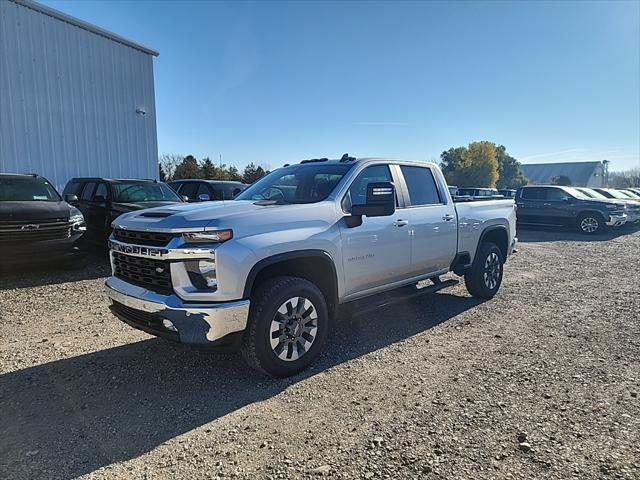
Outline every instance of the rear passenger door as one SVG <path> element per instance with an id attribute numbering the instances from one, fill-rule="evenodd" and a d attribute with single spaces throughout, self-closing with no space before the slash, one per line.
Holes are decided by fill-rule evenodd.
<path id="1" fill-rule="evenodd" d="M 517 199 L 517 218 L 519 222 L 524 223 L 533 224 L 544 223 L 544 213 L 543 209 L 544 197 L 544 189 L 541 187 L 523 187 L 520 192 L 520 195 Z"/>
<path id="2" fill-rule="evenodd" d="M 418 275 L 449 269 L 457 251 L 457 227 L 456 214 L 454 205 L 437 181 L 431 168 L 427 166 L 400 165 L 400 169 L 408 194 L 408 209 L 410 225 L 411 245 L 411 274 Z"/>

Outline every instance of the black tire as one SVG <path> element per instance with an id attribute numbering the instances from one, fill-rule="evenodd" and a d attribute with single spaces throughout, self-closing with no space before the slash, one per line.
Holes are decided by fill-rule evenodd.
<path id="1" fill-rule="evenodd" d="M 578 229 L 584 234 L 589 235 L 593 235 L 599 233 L 603 230 L 605 226 L 605 222 L 604 217 L 600 214 L 596 212 L 587 212 L 582 214 L 578 217 L 577 224 Z"/>
<path id="2" fill-rule="evenodd" d="M 308 367 L 320 354 L 325 344 L 329 329 L 329 316 L 325 298 L 316 285 L 302 278 L 282 276 L 266 280 L 252 295 L 248 324 L 243 336 L 241 351 L 244 359 L 252 368 L 274 377 L 286 377 L 296 374 Z M 272 322 L 287 321 L 278 310 L 284 308 L 289 311 L 288 303 L 296 311 L 300 301 L 294 306 L 291 300 L 302 298 L 311 303 L 313 310 L 310 315 L 306 312 L 299 314 L 298 332 L 302 337 L 304 328 L 301 324 L 305 313 L 308 321 L 311 316 L 316 316 L 313 322 L 317 328 L 312 336 L 307 333 L 307 338 L 313 338 L 307 350 L 301 353 L 302 343 L 306 346 L 309 340 L 293 340 L 289 339 L 275 347 L 272 346 L 272 336 L 290 327 L 281 326 L 282 330 L 272 333 Z M 275 352 L 282 346 L 280 353 L 283 357 L 300 355 L 297 359 L 283 359 Z M 277 338 L 284 338 L 284 333 Z M 274 337 L 273 341 L 279 341 Z"/>
<path id="3" fill-rule="evenodd" d="M 471 269 L 466 272 L 464 277 L 467 290 L 473 297 L 483 299 L 491 299 L 498 291 L 501 285 L 503 274 L 504 257 L 501 251 L 494 243 L 488 242 L 483 242 L 479 247 L 476 253 L 475 259 Z"/>

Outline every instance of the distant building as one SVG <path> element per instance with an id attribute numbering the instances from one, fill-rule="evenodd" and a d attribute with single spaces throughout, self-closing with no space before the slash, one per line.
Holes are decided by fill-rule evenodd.
<path id="1" fill-rule="evenodd" d="M 567 177 L 570 181 L 572 186 L 587 187 L 605 187 L 604 170 L 604 166 L 602 162 L 598 161 L 591 161 L 589 162 L 571 162 L 536 164 L 523 164 L 522 169 L 525 176 L 532 184 L 548 184 L 553 183 L 553 179 L 562 176 Z"/>
<path id="2" fill-rule="evenodd" d="M 37 173 L 47 177 L 60 191 L 70 178 L 80 176 L 134 178 L 158 178 L 156 118 L 153 67 L 153 60 L 157 52 L 100 28 L 30 0 L 0 0 L 0 172 L 15 173 Z"/>

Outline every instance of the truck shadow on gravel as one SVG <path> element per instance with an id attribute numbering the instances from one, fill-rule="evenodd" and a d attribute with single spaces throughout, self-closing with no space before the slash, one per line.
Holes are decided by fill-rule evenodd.
<path id="1" fill-rule="evenodd" d="M 338 365 L 425 331 L 479 304 L 475 299 L 440 293 L 416 298 L 401 304 L 382 308 L 374 314 L 342 319 L 336 326 L 326 353 L 312 368 L 294 377 L 281 380 L 267 378 L 247 368 L 237 355 L 216 355 L 200 353 L 162 340 L 152 339 L 47 363 L 0 376 L 0 478 L 69 478 L 89 473 L 108 465 L 143 455 L 163 443 L 250 404 L 271 398 L 296 383 Z"/>
<path id="2" fill-rule="evenodd" d="M 585 235 L 574 229 L 557 227 L 542 227 L 518 226 L 517 232 L 517 236 L 520 243 L 543 242 L 565 241 L 586 242 L 599 242 L 610 241 L 640 231 L 640 224 L 628 225 L 618 228 L 610 228 L 600 233 L 592 235 Z"/>
<path id="3" fill-rule="evenodd" d="M 0 266 L 0 290 L 35 287 L 102 278 L 111 275 L 109 259 L 103 255 L 99 255 L 91 253 L 81 260 L 70 264 L 64 264 L 59 262 L 42 265 L 36 264 L 20 266 L 16 265 L 10 266 Z"/>

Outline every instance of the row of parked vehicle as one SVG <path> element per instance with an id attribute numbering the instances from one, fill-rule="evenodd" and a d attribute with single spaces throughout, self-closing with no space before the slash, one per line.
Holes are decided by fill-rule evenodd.
<path id="1" fill-rule="evenodd" d="M 238 182 L 200 180 L 182 180 L 166 183 L 141 179 L 114 179 L 95 177 L 73 178 L 66 185 L 61 196 L 47 179 L 35 174 L 0 174 L 0 242 L 3 247 L 1 263 L 6 264 L 76 257 L 91 245 L 106 248 L 108 238 L 112 231 L 111 224 L 118 216 L 126 212 L 179 203 L 230 200 L 249 185 Z"/>
<path id="2" fill-rule="evenodd" d="M 576 227 L 585 234 L 594 234 L 600 232 L 607 227 L 620 227 L 626 224 L 636 224 L 640 222 L 640 189 L 627 189 L 593 188 L 558 186 L 527 186 L 518 189 L 515 199 L 517 207 L 517 218 L 519 224 L 554 226 Z"/>
<path id="3" fill-rule="evenodd" d="M 457 186 L 448 186 L 449 190 L 452 196 L 453 196 L 460 200 L 465 198 L 476 199 L 487 199 L 491 198 L 495 199 L 500 198 L 515 198 L 516 194 L 516 190 L 512 189 L 481 188 L 460 188 Z"/>
<path id="4" fill-rule="evenodd" d="M 121 214 L 132 211 L 184 202 L 230 201 L 249 186 L 239 182 L 192 179 L 174 181 L 167 183 L 141 179 L 129 180 L 94 177 L 74 178 L 68 182 L 61 197 L 46 178 L 36 175 L 0 174 L 0 241 L 3 246 L 2 263 L 24 262 L 30 260 L 40 261 L 44 258 L 72 257 L 82 252 L 87 244 L 104 248 L 112 231 L 111 223 Z M 640 188 L 619 189 L 537 185 L 523 187 L 517 190 L 500 190 L 493 188 L 461 188 L 449 186 L 449 191 L 457 201 L 513 198 L 517 206 L 518 224 L 575 227 L 587 234 L 595 234 L 607 227 L 619 227 L 626 224 L 640 223 Z"/>

